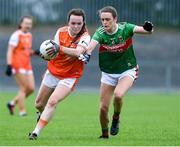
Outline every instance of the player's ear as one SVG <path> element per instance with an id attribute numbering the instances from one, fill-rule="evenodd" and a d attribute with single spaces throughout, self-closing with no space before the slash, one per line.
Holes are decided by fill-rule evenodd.
<path id="1" fill-rule="evenodd" d="M 117 17 L 114 18 L 115 22 L 117 22 Z"/>

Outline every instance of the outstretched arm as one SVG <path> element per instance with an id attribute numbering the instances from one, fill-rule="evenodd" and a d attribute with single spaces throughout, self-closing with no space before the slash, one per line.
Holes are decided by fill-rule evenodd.
<path id="1" fill-rule="evenodd" d="M 90 43 L 86 52 L 82 54 L 80 54 L 79 59 L 80 60 L 86 63 L 84 64 L 87 64 L 88 63 L 90 59 L 91 53 L 95 48 L 97 46 L 98 42 L 92 39 Z"/>
<path id="2" fill-rule="evenodd" d="M 91 40 L 91 41 L 86 52 L 87 54 L 91 54 L 91 53 L 96 47 L 98 43 L 98 42 L 92 39 Z"/>
<path id="3" fill-rule="evenodd" d="M 144 25 L 142 26 L 135 26 L 134 30 L 133 31 L 134 33 L 141 34 L 151 34 L 153 31 L 153 24 L 149 21 L 145 21 Z"/>

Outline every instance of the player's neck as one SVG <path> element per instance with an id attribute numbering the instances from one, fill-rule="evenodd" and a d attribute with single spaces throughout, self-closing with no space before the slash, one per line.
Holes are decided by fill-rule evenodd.
<path id="1" fill-rule="evenodd" d="M 113 34 L 116 33 L 118 28 L 118 24 L 116 24 L 109 30 L 107 30 L 108 35 L 109 34 Z"/>
<path id="2" fill-rule="evenodd" d="M 27 33 L 30 32 L 24 29 L 19 29 L 24 33 Z"/>
<path id="3" fill-rule="evenodd" d="M 78 34 L 73 33 L 70 29 L 71 28 L 68 28 L 68 32 L 71 37 L 73 37 L 77 35 Z"/>

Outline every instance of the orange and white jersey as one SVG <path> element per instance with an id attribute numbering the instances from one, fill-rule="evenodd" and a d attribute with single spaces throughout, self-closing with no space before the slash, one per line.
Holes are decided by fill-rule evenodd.
<path id="1" fill-rule="evenodd" d="M 9 40 L 9 42 L 8 44 L 13 46 L 15 47 L 13 51 L 12 60 L 12 67 L 15 69 L 22 68 L 26 70 L 30 70 L 32 69 L 31 64 L 30 57 L 30 53 L 32 46 L 32 37 L 31 33 L 25 33 L 20 30 L 18 30 L 14 32 L 11 36 Z"/>
<path id="2" fill-rule="evenodd" d="M 70 56 L 64 53 L 60 50 L 59 54 L 58 55 L 55 59 L 49 61 L 48 64 L 48 70 L 49 70 L 51 74 L 60 79 L 69 78 L 80 78 L 83 73 L 84 65 L 85 64 L 76 57 Z M 60 47 L 64 46 L 65 47 L 76 49 L 77 46 L 80 45 L 84 47 L 85 48 L 87 48 L 90 41 L 90 36 L 88 33 L 88 32 L 83 33 L 76 41 L 72 43 L 74 37 L 70 35 L 68 26 L 64 26 L 66 27 L 59 28 L 54 38 L 55 42 L 60 45 Z"/>

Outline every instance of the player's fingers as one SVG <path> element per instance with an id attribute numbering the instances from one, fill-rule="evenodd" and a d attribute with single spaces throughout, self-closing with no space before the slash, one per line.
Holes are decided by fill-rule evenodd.
<path id="1" fill-rule="evenodd" d="M 46 51 L 50 51 L 54 49 L 51 47 L 49 48 L 47 48 Z"/>
<path id="2" fill-rule="evenodd" d="M 80 60 L 84 59 L 84 57 L 81 53 L 78 59 Z"/>
<path id="3" fill-rule="evenodd" d="M 47 52 L 48 55 L 54 54 L 56 53 L 52 50 Z"/>

